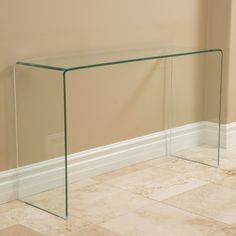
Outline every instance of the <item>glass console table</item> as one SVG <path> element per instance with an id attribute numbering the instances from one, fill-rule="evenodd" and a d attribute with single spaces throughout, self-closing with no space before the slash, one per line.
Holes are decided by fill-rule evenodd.
<path id="1" fill-rule="evenodd" d="M 217 167 L 219 163 L 220 133 L 220 118 L 223 52 L 219 49 L 187 49 L 179 48 L 155 49 L 129 50 L 101 53 L 88 53 L 82 52 L 75 55 L 50 58 L 42 58 L 20 61 L 15 64 L 15 78 L 18 164 L 18 198 L 25 202 L 64 218 L 68 217 L 68 190 L 71 182 L 76 181 L 76 172 L 84 171 L 80 169 L 75 169 L 76 153 L 82 153 L 89 149 L 134 138 L 151 134 L 162 137 L 162 141 L 158 142 L 161 152 L 155 156 L 169 155 Z M 80 155 L 80 161 L 86 161 L 86 155 Z"/>

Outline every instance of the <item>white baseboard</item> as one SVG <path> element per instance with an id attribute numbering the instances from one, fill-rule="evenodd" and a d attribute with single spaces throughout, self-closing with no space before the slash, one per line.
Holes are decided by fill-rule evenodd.
<path id="1" fill-rule="evenodd" d="M 221 127 L 221 146 L 224 148 L 231 148 L 236 146 L 236 122 L 232 122 L 234 123 L 226 124 L 222 124 Z"/>
<path id="2" fill-rule="evenodd" d="M 217 125 L 209 122 L 197 122 L 172 129 L 170 134 L 170 130 L 162 131 L 132 139 L 108 145 L 95 148 L 77 153 L 72 154 L 68 156 L 68 167 L 69 183 L 80 180 L 130 165 L 160 157 L 168 154 L 170 147 L 173 152 L 189 148 L 203 144 L 216 144 L 217 140 Z M 38 193 L 64 185 L 65 180 L 64 157 L 59 157 L 50 160 L 6 171 L 0 173 L 0 203 L 2 203 L 26 196 Z M 236 122 L 230 124 L 221 126 L 221 141 L 222 147 L 230 147 L 236 144 Z"/>

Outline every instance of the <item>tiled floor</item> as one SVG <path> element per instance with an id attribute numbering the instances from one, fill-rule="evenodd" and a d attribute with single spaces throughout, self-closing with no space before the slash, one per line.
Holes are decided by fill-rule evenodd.
<path id="1" fill-rule="evenodd" d="M 236 236 L 236 148 L 222 151 L 221 165 L 219 169 L 171 157 L 164 157 L 131 166 L 88 179 L 82 182 L 71 184 L 70 189 L 70 216 L 67 221 L 20 202 L 15 201 L 7 204 L 0 205 L 0 236 L 38 236 L 42 235 L 57 236 L 164 236 Z M 47 196 L 60 196 L 60 188 L 47 194 L 42 194 L 35 197 L 34 201 L 40 204 L 44 203 L 55 207 L 59 203 L 54 199 L 51 203 Z M 212 154 L 210 149 L 205 153 L 208 157 Z"/>

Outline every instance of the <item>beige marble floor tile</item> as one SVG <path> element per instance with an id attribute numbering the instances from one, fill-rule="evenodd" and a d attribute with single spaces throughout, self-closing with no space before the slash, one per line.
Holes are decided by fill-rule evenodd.
<path id="1" fill-rule="evenodd" d="M 222 158 L 223 157 L 235 157 L 236 153 L 236 148 L 234 147 L 230 148 L 221 148 L 220 150 Z"/>
<path id="2" fill-rule="evenodd" d="M 205 152 L 201 153 L 194 153 L 187 156 L 183 156 L 175 155 L 178 156 L 190 161 L 194 161 L 199 163 L 209 165 L 215 167 L 217 167 L 218 163 L 218 159 L 217 154 L 216 152 L 214 156 L 212 155 L 208 155 Z"/>
<path id="3" fill-rule="evenodd" d="M 233 156 L 232 154 L 228 156 L 224 155 L 220 158 L 220 168 L 223 170 L 234 171 L 235 173 L 236 167 L 236 157 L 235 153 Z"/>
<path id="4" fill-rule="evenodd" d="M 39 207 L 37 208 L 43 209 L 52 213 L 56 215 L 61 217 L 65 217 L 66 207 L 66 201 L 65 197 L 58 196 L 58 197 L 53 200 L 53 199 L 49 197 L 48 199 L 44 199 L 44 200 L 32 203 L 32 206 Z"/>
<path id="5" fill-rule="evenodd" d="M 17 223 L 15 220 L 11 219 L 9 219 L 6 215 L 6 211 L 5 213 L 1 213 L 0 216 L 0 229 L 2 229 L 13 225 Z"/>
<path id="6" fill-rule="evenodd" d="M 80 190 L 80 189 L 85 187 L 88 186 L 93 185 L 98 183 L 99 182 L 91 178 L 87 178 L 85 179 L 71 183 L 70 185 L 69 183 L 69 193 L 73 193 L 75 191 Z"/>
<path id="7" fill-rule="evenodd" d="M 65 186 L 56 188 L 46 191 L 36 194 L 24 197 L 23 200 L 29 203 L 35 203 L 45 201 L 56 201 L 54 200 L 58 198 L 58 196 L 61 196 L 61 200 L 59 201 L 60 205 L 62 202 L 62 205 L 65 198 L 65 190 L 66 192 Z M 90 178 L 88 178 L 83 180 L 75 182 L 74 182 L 68 185 L 68 193 L 70 194 L 78 190 L 83 187 L 98 183 L 98 182 Z M 1 207 L 0 209 L 1 211 Z"/>
<path id="8" fill-rule="evenodd" d="M 113 171 L 100 175 L 93 177 L 94 180 L 102 182 L 106 181 L 122 176 L 124 176 L 131 173 L 149 168 L 151 168 L 151 165 L 147 162 L 144 162 L 140 163 L 126 167 Z"/>
<path id="9" fill-rule="evenodd" d="M 172 156 L 166 156 L 165 161 L 159 162 L 159 160 L 157 159 L 150 161 L 150 164 L 156 167 L 166 167 L 170 170 L 176 171 L 181 171 L 184 165 L 187 169 L 190 166 L 194 167 L 201 164 L 195 163 L 191 161 L 184 160 L 180 158 Z"/>
<path id="10" fill-rule="evenodd" d="M 204 236 L 223 227 L 223 224 L 184 211 L 161 203 L 157 203 L 157 204 L 137 210 L 128 214 L 119 217 L 111 220 L 102 224 L 102 226 L 124 236 L 168 236 Z"/>
<path id="11" fill-rule="evenodd" d="M 153 181 L 149 182 L 140 183 L 129 189 L 131 191 L 135 193 L 154 200 L 161 201 L 176 195 L 193 189 L 204 185 L 208 183 L 208 182 L 196 179 L 191 178 L 187 178 L 179 176 L 180 177 L 175 177 L 167 179 L 163 181 L 159 182 L 158 177 L 156 180 L 154 177 Z"/>
<path id="12" fill-rule="evenodd" d="M 89 185 L 79 188 L 78 191 L 73 192 L 70 196 L 71 198 L 70 200 L 72 201 L 76 199 L 78 197 L 86 199 L 90 198 L 90 200 L 99 200 L 110 195 L 119 193 L 121 190 L 117 188 L 110 186 L 104 183 L 97 183 Z"/>
<path id="13" fill-rule="evenodd" d="M 146 163 L 149 165 L 154 166 L 158 166 L 162 164 L 176 159 L 175 157 L 171 156 L 164 156 L 162 157 L 157 158 L 147 161 Z"/>
<path id="14" fill-rule="evenodd" d="M 227 227 L 225 228 L 224 228 L 220 230 L 214 232 L 206 236 L 235 236 L 236 234 L 236 227 Z"/>
<path id="15" fill-rule="evenodd" d="M 55 199 L 59 196 L 63 197 L 65 194 L 65 187 L 61 187 L 59 188 L 55 188 L 48 191 L 46 191 L 36 194 L 22 197 L 21 199 L 26 202 L 31 203 L 37 202 L 49 199 L 52 198 L 50 199 Z"/>
<path id="16" fill-rule="evenodd" d="M 36 208 L 30 206 L 26 206 L 26 207 L 14 209 L 5 214 L 6 217 L 17 222 L 18 224 L 22 224 L 39 232 L 46 235 L 56 235 L 64 233 L 70 233 L 78 230 L 90 224 L 89 223 L 89 222 L 79 218 L 71 217 L 66 221 L 65 220 L 58 217 L 52 215 Z"/>
<path id="17" fill-rule="evenodd" d="M 7 228 L 0 230 L 0 235 L 3 236 L 42 236 L 44 235 L 40 233 L 29 228 L 24 226 L 24 225 L 17 224 L 12 226 L 11 226 Z"/>
<path id="18" fill-rule="evenodd" d="M 186 210 L 196 214 L 211 218 L 218 221 L 228 224 L 232 224 L 236 222 L 236 190 L 228 188 L 219 185 L 211 184 L 206 185 L 190 191 L 178 195 L 168 199 L 163 202 L 172 206 Z"/>
<path id="19" fill-rule="evenodd" d="M 12 201 L 4 204 L 0 204 L 0 214 L 3 213 L 8 212 L 9 210 L 17 208 L 26 206 L 26 204 L 22 202 L 15 200 L 16 201 Z"/>
<path id="20" fill-rule="evenodd" d="M 191 178 L 185 177 L 184 175 L 174 172 L 167 171 L 160 168 L 153 168 L 146 170 L 142 171 L 138 171 L 106 181 L 107 184 L 111 185 L 142 196 L 148 198 L 155 200 L 160 201 L 175 195 L 195 188 L 204 185 L 208 183 L 208 182 L 202 180 Z"/>
<path id="21" fill-rule="evenodd" d="M 57 215 L 64 217 L 65 213 L 66 206 L 64 205 L 66 204 L 65 187 L 59 187 L 61 188 L 57 188 L 37 194 L 29 196 L 23 198 L 24 201 L 42 209 L 44 209 Z M 97 184 L 98 182 L 89 178 L 87 179 L 86 179 L 69 184 L 69 191 L 68 189 L 69 200 L 73 193 L 80 190 L 80 189 L 85 187 L 91 185 Z"/>
<path id="22" fill-rule="evenodd" d="M 221 168 L 216 168 L 197 163 L 192 162 L 190 161 L 184 160 L 177 158 L 170 158 L 170 160 L 166 162 L 160 163 L 161 164 L 157 163 L 154 166 L 168 171 L 177 172 L 183 174 L 187 177 L 190 178 L 194 178 L 199 179 L 210 182 L 214 182 L 215 180 L 219 180 L 229 176 L 228 172 L 225 171 L 220 169 Z"/>
<path id="23" fill-rule="evenodd" d="M 61 217 L 65 217 L 66 207 L 66 200 L 65 193 L 61 193 L 57 195 L 56 195 L 52 193 L 49 193 L 42 195 L 40 200 L 40 196 L 35 196 L 24 198 L 23 200 L 31 205 L 50 212 L 56 215 Z"/>
<path id="24" fill-rule="evenodd" d="M 226 187 L 234 189 L 236 189 L 236 175 L 232 175 L 234 176 L 227 177 L 221 180 L 215 181 L 215 184 L 218 184 L 223 186 Z"/>
<path id="25" fill-rule="evenodd" d="M 63 217 L 65 216 L 66 206 L 66 200 L 65 189 L 60 188 L 56 188 L 49 191 L 47 191 L 37 194 L 22 198 L 22 200 L 29 204 L 30 204 L 33 206 L 35 206 L 41 209 L 43 209 L 59 216 Z"/>
<path id="26" fill-rule="evenodd" d="M 147 199 L 137 195 L 103 184 L 97 184 L 92 186 L 86 187 L 76 194 L 73 195 L 70 201 L 69 207 L 70 213 L 73 216 L 79 217 L 93 223 L 100 223 L 110 219 L 142 207 L 156 203 L 155 201 Z"/>
<path id="27" fill-rule="evenodd" d="M 198 162 L 203 163 L 214 166 L 217 166 L 218 162 L 218 149 L 214 146 L 205 145 L 201 145 L 199 146 L 198 146 L 173 153 L 176 156 L 178 156 L 188 160 L 190 160 Z"/>
<path id="28" fill-rule="evenodd" d="M 109 230 L 97 225 L 91 225 L 93 226 L 85 227 L 85 228 L 73 233 L 66 235 L 67 236 L 121 236 Z M 57 235 L 60 236 L 65 236 L 63 235 Z"/>
<path id="29" fill-rule="evenodd" d="M 133 186 L 133 184 L 142 182 L 147 181 L 151 181 L 155 178 L 159 177 L 159 181 L 164 180 L 173 174 L 173 175 L 178 176 L 178 174 L 159 168 L 158 168 L 153 167 L 146 170 L 139 171 L 115 178 L 116 179 L 107 180 L 106 183 L 110 185 L 118 187 L 124 189 L 128 189 Z"/>

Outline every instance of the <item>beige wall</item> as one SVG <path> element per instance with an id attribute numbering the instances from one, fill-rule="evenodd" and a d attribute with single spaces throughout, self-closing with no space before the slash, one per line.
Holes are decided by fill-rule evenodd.
<path id="1" fill-rule="evenodd" d="M 236 0 L 224 0 L 226 1 L 218 0 L 208 0 L 208 38 L 207 42 L 209 47 L 221 47 L 224 51 L 224 57 L 223 94 L 223 122 L 227 123 L 236 122 L 236 107 L 235 103 L 236 99 L 236 69 L 235 65 L 236 61 Z"/>
<path id="2" fill-rule="evenodd" d="M 23 0 L 19 1 L 7 0 L 1 0 L 0 17 L 0 107 L 0 170 L 5 170 L 15 167 L 14 116 L 13 87 L 12 68 L 16 60 L 24 58 L 53 55 L 66 52 L 73 52 L 82 49 L 105 48 L 103 49 L 119 48 L 135 46 L 145 46 L 157 42 L 161 44 L 174 44 L 195 47 L 201 47 L 205 45 L 207 36 L 206 32 L 207 12 L 207 1 L 203 0 L 151 0 L 147 1 L 143 0 L 138 1 L 134 0 L 108 1 L 109 0 L 93 1 L 71 0 L 70 2 L 61 0 L 44 0 L 40 1 L 34 0 Z M 124 139 L 128 137 L 132 137 L 135 133 L 130 132 L 125 138 L 124 133 L 120 133 L 120 138 Z M 146 127 L 136 135 L 141 134 L 145 131 L 151 131 L 149 127 Z M 89 139 L 83 146 L 85 147 L 91 146 Z M 131 86 L 138 87 L 140 82 L 137 81 Z M 147 69 L 151 69 L 153 65 L 146 65 Z M 126 98 L 132 102 L 133 97 Z M 145 94 L 149 90 L 141 91 Z M 134 113 L 129 115 L 134 118 Z M 107 141 L 105 136 L 103 142 Z M 148 70 L 145 72 L 147 76 Z"/>
<path id="3" fill-rule="evenodd" d="M 229 79 L 228 83 L 229 87 L 227 96 L 228 106 L 227 123 L 234 122 L 236 121 L 236 65 L 235 67 L 236 61 L 236 1 L 232 0 L 231 5 L 231 12 L 230 17 L 231 15 L 230 34 L 229 54 L 229 74 L 228 79 Z"/>
<path id="4" fill-rule="evenodd" d="M 228 108 L 226 104 L 228 101 L 227 96 L 228 90 L 229 56 L 229 49 L 230 27 L 230 10 L 231 0 L 224 0 L 226 1 L 218 0 L 208 0 L 208 18 L 207 22 L 208 26 L 207 35 L 207 47 L 218 47 L 223 49 L 224 53 L 224 66 L 223 70 L 224 74 L 223 87 L 223 102 L 222 111 L 223 109 L 222 115 L 223 123 L 227 123 L 227 112 Z"/>

